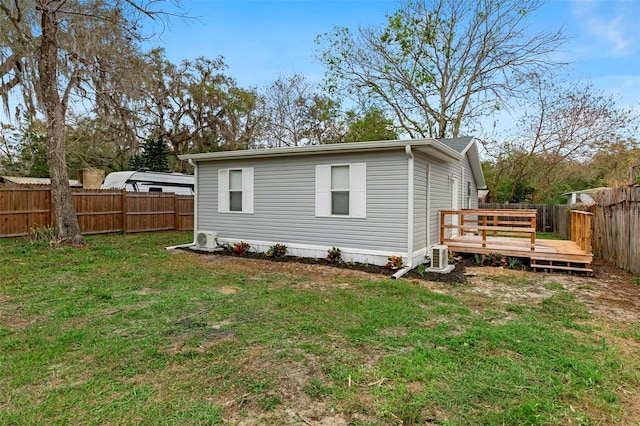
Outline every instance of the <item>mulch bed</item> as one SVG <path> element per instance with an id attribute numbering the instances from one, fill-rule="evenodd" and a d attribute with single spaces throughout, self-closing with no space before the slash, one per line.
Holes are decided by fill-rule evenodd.
<path id="1" fill-rule="evenodd" d="M 217 251 L 208 253 L 220 256 L 238 257 L 268 260 L 274 262 L 293 262 L 305 264 L 329 266 L 337 268 L 354 270 L 384 275 L 389 277 L 398 271 L 396 270 L 377 265 L 352 262 L 329 263 L 326 259 L 286 256 L 273 258 L 268 256 L 264 253 L 252 252 L 251 251 L 241 254 L 230 252 Z M 454 270 L 447 274 L 443 274 L 432 272 L 426 272 L 420 275 L 415 268 L 402 277 L 407 278 L 455 284 L 463 284 L 467 282 L 465 267 L 466 259 L 456 263 Z M 208 252 L 198 252 L 202 254 Z"/>

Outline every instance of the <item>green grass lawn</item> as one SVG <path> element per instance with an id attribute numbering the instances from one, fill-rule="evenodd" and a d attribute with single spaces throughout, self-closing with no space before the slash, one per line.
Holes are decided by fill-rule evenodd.
<path id="1" fill-rule="evenodd" d="M 233 270 L 234 258 L 222 258 L 224 269 L 209 256 L 180 251 L 166 252 L 162 247 L 191 241 L 190 232 L 90 237 L 87 249 L 50 249 L 46 243 L 0 239 L 0 424 L 234 424 L 257 418 L 257 424 L 351 424 L 355 425 L 440 424 L 452 425 L 483 424 L 630 424 L 640 421 L 624 398 L 640 384 L 637 355 L 620 349 L 619 341 L 640 342 L 638 327 L 594 320 L 572 294 L 560 288 L 541 303 L 506 305 L 465 296 L 464 285 L 442 284 L 439 292 L 430 291 L 416 282 L 337 274 L 328 281 L 319 281 L 315 273 L 256 269 L 251 271 Z"/>

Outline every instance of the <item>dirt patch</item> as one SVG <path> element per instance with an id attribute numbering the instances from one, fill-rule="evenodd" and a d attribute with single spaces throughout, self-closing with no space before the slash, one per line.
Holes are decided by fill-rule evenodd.
<path id="1" fill-rule="evenodd" d="M 248 426 L 267 424 L 309 424 L 317 426 L 327 425 L 338 426 L 351 424 L 356 419 L 340 412 L 341 408 L 334 407 L 322 397 L 314 395 L 313 388 L 309 388 L 312 379 L 316 379 L 324 376 L 321 364 L 314 355 L 304 353 L 304 357 L 301 361 L 285 360 L 280 358 L 267 347 L 256 347 L 246 356 L 242 374 L 251 377 L 258 377 L 265 371 L 272 371 L 277 366 L 272 378 L 277 385 L 264 392 L 258 393 L 247 392 L 242 395 L 226 394 L 221 402 L 226 409 L 225 423 Z M 269 410 L 265 410 L 261 405 L 270 398 L 281 402 Z M 365 365 L 377 363 L 378 357 L 363 361 Z M 375 420 L 362 416 L 356 420 L 364 422 Z M 353 382 L 352 386 L 364 386 Z"/>
<path id="2" fill-rule="evenodd" d="M 229 321 L 224 321 L 214 324 L 209 324 L 197 321 L 189 317 L 186 317 L 174 323 L 176 334 L 172 337 L 169 345 L 165 348 L 164 352 L 171 357 L 179 354 L 198 353 L 205 353 L 213 346 L 217 344 L 221 341 L 231 339 L 235 337 L 235 331 L 232 329 L 225 329 L 224 327 L 232 323 Z M 194 339 L 199 342 L 196 346 L 193 342 Z"/>
<path id="3" fill-rule="evenodd" d="M 224 272 L 241 272 L 259 275 L 263 273 L 278 273 L 308 276 L 321 282 L 341 280 L 341 278 L 350 279 L 354 278 L 371 279 L 373 275 L 390 277 L 398 271 L 396 270 L 377 265 L 344 262 L 335 264 L 330 264 L 324 259 L 303 258 L 290 256 L 279 258 L 270 258 L 262 253 L 249 253 L 242 255 L 218 252 L 210 253 L 199 252 L 195 255 L 204 263 L 215 266 L 217 270 Z M 407 273 L 403 278 L 412 278 L 425 281 L 451 283 L 466 283 L 465 263 L 459 261 L 452 272 L 445 274 L 433 272 L 426 272 L 418 273 L 416 269 Z"/>
<path id="4" fill-rule="evenodd" d="M 23 330 L 40 321 L 44 317 L 41 315 L 35 315 L 31 314 L 27 315 L 23 315 L 21 306 L 13 303 L 11 297 L 3 295 L 0 295 L 0 317 L 2 320 L 0 323 L 0 327 L 5 327 L 11 330 Z"/>
<path id="5" fill-rule="evenodd" d="M 562 290 L 570 291 L 587 307 L 592 315 L 602 319 L 627 322 L 640 322 L 640 286 L 632 283 L 633 275 L 598 262 L 594 265 L 595 271 L 595 276 L 573 275 L 561 273 L 543 273 L 487 267 L 467 267 L 469 278 L 469 291 L 484 295 L 505 303 L 538 303 Z"/>

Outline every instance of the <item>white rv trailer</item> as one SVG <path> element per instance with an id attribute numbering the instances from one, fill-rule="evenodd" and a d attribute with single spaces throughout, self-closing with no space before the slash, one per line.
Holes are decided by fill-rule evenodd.
<path id="1" fill-rule="evenodd" d="M 123 189 L 134 192 L 170 192 L 182 195 L 194 195 L 194 176 L 177 173 L 170 173 L 146 171 L 122 171 L 109 173 L 106 177 L 100 189 Z"/>

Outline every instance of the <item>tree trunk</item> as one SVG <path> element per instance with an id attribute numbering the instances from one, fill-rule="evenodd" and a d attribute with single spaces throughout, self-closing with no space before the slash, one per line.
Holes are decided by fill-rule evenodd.
<path id="1" fill-rule="evenodd" d="M 75 245 L 83 245 L 87 243 L 81 234 L 70 188 L 66 160 L 66 127 L 65 123 L 66 109 L 66 100 L 60 96 L 58 74 L 58 49 L 57 40 L 58 24 L 56 20 L 55 11 L 45 6 L 42 11 L 41 20 L 42 32 L 40 50 L 40 59 L 38 64 L 40 101 L 46 114 L 47 128 L 47 155 L 51 180 L 52 204 L 57 236 L 65 242 Z"/>

